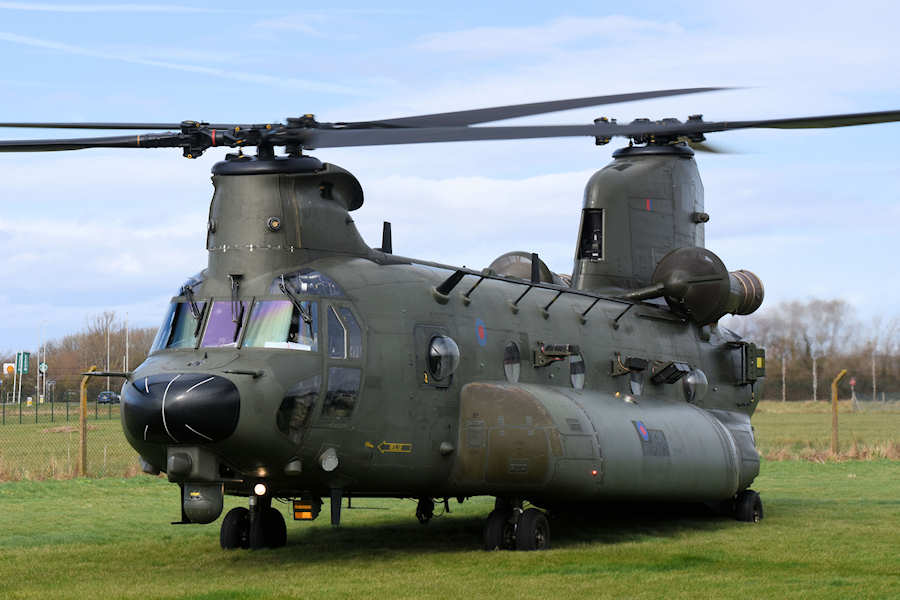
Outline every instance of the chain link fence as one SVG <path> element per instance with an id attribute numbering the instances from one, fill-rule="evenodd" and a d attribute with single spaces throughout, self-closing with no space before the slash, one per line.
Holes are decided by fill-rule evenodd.
<path id="1" fill-rule="evenodd" d="M 68 478 L 77 476 L 80 447 L 79 416 L 80 405 L 78 401 L 41 403 L 24 399 L 21 403 L 0 402 L 0 481 L 31 479 Z M 125 439 L 120 420 L 120 405 L 116 403 L 102 403 L 94 400 L 87 403 L 87 423 L 86 442 L 87 450 L 86 475 L 90 477 L 117 477 L 130 476 L 139 472 L 138 456 Z"/>

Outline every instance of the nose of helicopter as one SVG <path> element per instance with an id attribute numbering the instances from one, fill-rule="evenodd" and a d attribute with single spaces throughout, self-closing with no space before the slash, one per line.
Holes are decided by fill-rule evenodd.
<path id="1" fill-rule="evenodd" d="M 122 413 L 125 427 L 134 438 L 148 442 L 173 443 L 208 443 L 222 441 L 233 433 L 237 425 L 240 408 L 240 395 L 235 384 L 225 377 L 199 373 L 164 373 L 139 378 L 125 385 L 122 397 Z"/>

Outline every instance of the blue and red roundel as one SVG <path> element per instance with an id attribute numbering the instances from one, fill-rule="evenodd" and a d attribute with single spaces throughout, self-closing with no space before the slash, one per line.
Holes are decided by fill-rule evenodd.
<path id="1" fill-rule="evenodd" d="M 483 320 L 477 319 L 475 322 L 475 326 L 476 338 L 480 346 L 484 347 L 487 343 L 487 335 L 486 326 Z"/>
<path id="2" fill-rule="evenodd" d="M 649 434 L 644 424 L 640 421 L 635 421 L 634 423 L 637 431 L 643 441 L 645 442 L 649 441 Z"/>

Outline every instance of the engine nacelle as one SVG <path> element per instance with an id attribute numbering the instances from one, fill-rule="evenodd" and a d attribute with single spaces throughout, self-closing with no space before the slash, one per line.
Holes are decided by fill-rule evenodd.
<path id="1" fill-rule="evenodd" d="M 701 325 L 712 324 L 726 314 L 746 315 L 755 312 L 761 305 L 764 298 L 764 289 L 761 280 L 752 272 L 745 270 L 729 272 L 719 257 L 708 249 L 697 247 L 674 249 L 660 260 L 651 278 L 652 286 L 660 292 L 654 295 L 664 297 L 672 310 L 687 317 Z"/>

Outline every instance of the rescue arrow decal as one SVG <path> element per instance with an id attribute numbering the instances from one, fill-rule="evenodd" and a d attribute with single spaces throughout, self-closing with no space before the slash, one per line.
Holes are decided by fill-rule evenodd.
<path id="1" fill-rule="evenodd" d="M 383 441 L 376 446 L 366 440 L 365 445 L 368 448 L 377 448 L 381 454 L 390 453 L 412 453 L 412 443 L 405 443 L 389 442 Z"/>

